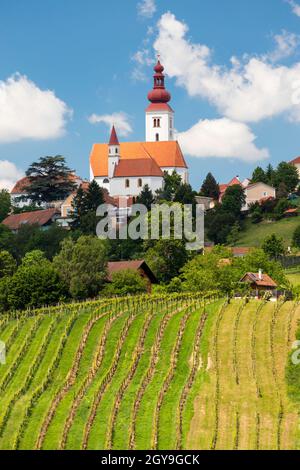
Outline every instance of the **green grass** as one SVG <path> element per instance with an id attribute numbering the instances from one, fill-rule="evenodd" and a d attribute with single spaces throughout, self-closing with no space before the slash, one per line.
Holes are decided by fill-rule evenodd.
<path id="1" fill-rule="evenodd" d="M 256 247 L 261 247 L 262 244 L 265 238 L 273 233 L 280 237 L 284 239 L 284 243 L 286 247 L 291 246 L 292 244 L 292 240 L 295 229 L 300 225 L 300 217 L 296 217 L 294 218 L 288 218 L 273 222 L 265 221 L 258 224 L 252 224 L 250 220 L 246 220 L 245 225 L 245 229 L 241 232 L 238 240 L 236 244 L 237 246 Z"/>
<path id="2" fill-rule="evenodd" d="M 300 266 L 297 266 L 286 270 L 285 273 L 286 276 L 289 281 L 294 287 L 299 286 L 300 286 Z"/>

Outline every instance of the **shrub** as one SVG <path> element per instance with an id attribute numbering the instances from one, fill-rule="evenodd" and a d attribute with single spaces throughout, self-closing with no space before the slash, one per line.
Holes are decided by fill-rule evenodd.
<path id="1" fill-rule="evenodd" d="M 102 295 L 118 295 L 122 296 L 127 295 L 132 295 L 147 292 L 147 283 L 146 279 L 142 278 L 138 272 L 129 269 L 116 272 L 112 274 L 112 282 L 105 287 L 102 292 Z"/>

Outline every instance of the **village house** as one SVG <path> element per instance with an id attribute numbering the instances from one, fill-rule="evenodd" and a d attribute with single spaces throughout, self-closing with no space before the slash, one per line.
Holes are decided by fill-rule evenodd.
<path id="1" fill-rule="evenodd" d="M 247 212 L 252 204 L 271 198 L 276 199 L 276 189 L 270 185 L 260 182 L 251 184 L 250 179 L 245 179 L 242 183 L 237 175 L 236 176 L 227 184 L 220 184 L 220 195 L 219 202 L 221 202 L 228 188 L 235 185 L 240 185 L 244 189 L 246 200 L 244 207 L 242 209 L 243 212 Z"/>
<path id="2" fill-rule="evenodd" d="M 263 273 L 260 269 L 258 273 L 253 273 L 249 272 L 244 275 L 240 281 L 242 283 L 249 283 L 251 290 L 255 295 L 255 296 L 259 298 L 263 296 L 266 292 L 270 294 L 274 297 L 277 297 L 277 290 L 278 286 L 276 282 L 267 274 Z"/>
<path id="3" fill-rule="evenodd" d="M 50 209 L 40 210 L 36 211 L 26 212 L 20 214 L 16 214 L 10 215 L 3 220 L 2 224 L 9 228 L 11 231 L 16 232 L 24 225 L 38 225 L 41 229 L 46 230 L 54 223 L 59 219 L 60 215 L 60 211 L 54 207 Z"/>
<path id="4" fill-rule="evenodd" d="M 23 177 L 17 182 L 13 188 L 10 193 L 11 197 L 11 202 L 13 206 L 21 209 L 25 207 L 30 206 L 32 202 L 27 193 L 26 188 L 29 184 L 29 177 Z M 49 203 L 42 202 L 41 208 L 51 208 L 53 207 L 60 208 L 63 202 L 64 201 L 53 201 Z M 78 189 L 84 182 L 84 180 L 75 174 L 71 174 L 70 178 L 73 182 L 75 184 L 75 188 Z"/>
<path id="5" fill-rule="evenodd" d="M 288 163 L 290 163 L 290 164 L 295 166 L 296 167 L 298 171 L 299 177 L 300 179 L 300 156 L 298 157 L 297 157 Z"/>
<path id="6" fill-rule="evenodd" d="M 136 260 L 132 261 L 124 261 L 108 262 L 108 282 L 111 282 L 112 276 L 114 273 L 126 270 L 131 270 L 139 273 L 142 278 L 146 280 L 147 286 L 147 293 L 151 293 L 153 284 L 157 284 L 157 279 L 148 265 L 144 260 Z"/>

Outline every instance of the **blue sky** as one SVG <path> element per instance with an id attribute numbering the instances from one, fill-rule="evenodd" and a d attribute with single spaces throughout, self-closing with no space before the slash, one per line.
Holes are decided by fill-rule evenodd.
<path id="1" fill-rule="evenodd" d="M 0 186 L 10 185 L 35 160 L 44 155 L 64 154 L 69 165 L 84 177 L 89 177 L 89 154 L 93 143 L 106 141 L 108 137 L 108 121 L 115 120 L 120 127 L 121 140 L 144 140 L 144 111 L 147 105 L 146 95 L 152 86 L 152 62 L 159 51 L 168 73 L 167 86 L 172 94 L 172 106 L 176 113 L 176 125 L 189 166 L 191 183 L 197 190 L 208 171 L 212 171 L 221 183 L 236 175 L 247 177 L 257 165 L 289 160 L 300 154 L 300 102 L 292 102 L 287 93 L 300 87 L 300 7 L 297 11 L 297 2 L 280 0 L 119 0 L 110 3 L 99 0 L 25 0 L 1 0 L 0 35 Z M 242 80 L 242 93 L 236 92 Z M 96 116 L 94 124 L 90 122 L 92 114 Z M 209 78 L 215 74 L 215 83 Z M 256 76 L 249 79 L 249 72 Z"/>

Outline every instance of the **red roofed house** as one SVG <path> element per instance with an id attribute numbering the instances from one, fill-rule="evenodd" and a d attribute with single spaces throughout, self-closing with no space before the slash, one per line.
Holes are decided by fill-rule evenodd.
<path id="1" fill-rule="evenodd" d="M 276 297 L 277 293 L 277 289 L 278 285 L 270 276 L 264 273 L 260 269 L 259 273 L 246 273 L 240 281 L 244 283 L 249 283 L 251 288 L 256 294 L 257 297 L 260 297 L 263 292 L 269 292 Z"/>
<path id="2" fill-rule="evenodd" d="M 49 209 L 29 212 L 25 212 L 20 214 L 16 214 L 8 216 L 2 223 L 8 227 L 12 231 L 16 232 L 24 225 L 37 225 L 44 229 L 46 229 L 60 217 L 60 211 L 55 208 Z"/>
<path id="3" fill-rule="evenodd" d="M 290 162 L 289 163 L 293 165 L 297 168 L 299 175 L 299 179 L 300 177 L 300 156 L 296 158 Z"/>
<path id="4" fill-rule="evenodd" d="M 12 205 L 16 207 L 23 208 L 23 207 L 31 205 L 32 202 L 27 195 L 26 188 L 29 184 L 29 177 L 24 177 L 18 181 L 15 185 L 11 191 L 11 197 Z M 71 174 L 69 179 L 73 181 L 77 188 L 85 182 L 75 174 Z M 52 207 L 60 207 L 62 202 L 63 201 L 54 201 L 50 205 Z M 41 206 L 42 208 L 49 207 L 50 204 L 42 203 Z"/>
<path id="5" fill-rule="evenodd" d="M 156 284 L 157 280 L 150 268 L 144 260 L 136 260 L 132 261 L 128 261 L 108 262 L 108 281 L 111 281 L 113 273 L 130 269 L 130 270 L 137 271 L 147 282 L 147 287 L 148 293 L 151 293 L 152 288 L 152 284 Z"/>
<path id="6" fill-rule="evenodd" d="M 220 202 L 221 202 L 226 192 L 227 188 L 235 185 L 239 185 L 244 188 L 246 200 L 245 206 L 241 209 L 244 211 L 248 211 L 251 204 L 265 200 L 270 198 L 275 199 L 276 197 L 276 189 L 269 185 L 260 182 L 251 184 L 248 179 L 244 180 L 242 184 L 238 177 L 234 177 L 228 184 L 220 184 Z"/>
<path id="7" fill-rule="evenodd" d="M 90 166 L 91 180 L 95 179 L 100 186 L 106 188 L 112 197 L 120 196 L 131 197 L 139 195 L 143 187 L 147 184 L 153 192 L 162 188 L 164 172 L 171 173 L 175 170 L 181 177 L 183 182 L 188 183 L 188 168 L 179 145 L 175 139 L 174 126 L 174 112 L 168 103 L 171 99 L 171 95 L 165 88 L 165 80 L 164 69 L 159 60 L 154 69 L 154 87 L 148 96 L 150 104 L 146 110 L 146 142 L 128 142 L 120 143 L 114 125 L 108 144 L 95 144 L 90 155 Z"/>

